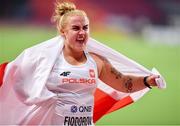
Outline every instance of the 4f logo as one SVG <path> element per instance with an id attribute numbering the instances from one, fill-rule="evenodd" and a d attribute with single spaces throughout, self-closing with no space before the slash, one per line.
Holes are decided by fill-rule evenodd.
<path id="1" fill-rule="evenodd" d="M 71 72 L 70 71 L 66 71 L 62 73 L 61 72 L 60 76 L 66 76 L 70 75 Z"/>

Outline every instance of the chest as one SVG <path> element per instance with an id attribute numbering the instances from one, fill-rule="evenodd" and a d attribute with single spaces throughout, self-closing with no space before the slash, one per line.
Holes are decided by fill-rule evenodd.
<path id="1" fill-rule="evenodd" d="M 67 62 L 66 62 L 64 58 L 59 57 L 56 61 L 52 69 L 48 79 L 51 83 L 55 83 L 59 85 L 68 84 L 74 84 L 91 85 L 95 85 L 98 76 L 97 74 L 97 70 L 96 63 L 89 58 L 88 57 L 86 63 L 83 64 L 78 66 L 72 65 Z"/>

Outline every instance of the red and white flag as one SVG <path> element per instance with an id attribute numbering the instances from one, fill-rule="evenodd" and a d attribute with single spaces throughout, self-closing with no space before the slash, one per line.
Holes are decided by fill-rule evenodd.
<path id="1" fill-rule="evenodd" d="M 32 124 L 32 122 L 36 122 L 37 125 L 49 124 L 49 120 L 52 113 L 52 108 L 51 106 L 54 102 L 52 98 L 55 94 L 46 89 L 45 84 L 47 80 L 49 74 L 59 53 L 61 52 L 64 45 L 62 37 L 58 36 L 56 37 L 32 47 L 25 50 L 13 61 L 6 66 L 0 67 L 0 84 L 2 80 L 2 85 L 0 89 L 0 124 Z M 98 81 L 98 86 L 95 95 L 94 122 L 100 119 L 103 115 L 108 114 L 123 107 L 132 103 L 136 101 L 144 95 L 150 89 L 146 88 L 137 92 L 131 93 L 126 93 L 120 92 L 110 87 L 106 84 L 99 80 Z M 87 51 L 96 53 L 102 56 L 107 58 L 116 69 L 120 71 L 124 74 L 128 74 L 141 75 L 145 76 L 153 73 L 134 61 L 121 54 L 99 42 L 91 38 L 88 42 L 87 47 Z M 159 83 L 159 88 L 165 88 L 166 84 L 162 76 L 157 80 Z M 90 72 L 93 77 L 93 73 L 91 70 Z M 157 70 L 155 74 L 159 74 Z M 3 73 L 4 77 L 2 79 Z"/>

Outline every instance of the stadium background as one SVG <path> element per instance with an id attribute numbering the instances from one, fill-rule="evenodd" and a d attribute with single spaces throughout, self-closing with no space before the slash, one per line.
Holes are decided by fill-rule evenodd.
<path id="1" fill-rule="evenodd" d="M 104 43 L 148 68 L 156 67 L 166 79 L 168 85 L 166 90 L 162 90 L 154 89 L 146 95 L 139 101 L 131 105 L 104 117 L 96 125 L 180 125 L 180 35 L 179 37 L 180 29 L 180 0 L 111 0 L 70 0 L 76 3 L 78 8 L 85 10 L 88 14 L 90 18 L 91 36 L 96 39 Z M 53 37 L 57 35 L 55 25 L 51 23 L 50 19 L 53 12 L 53 3 L 55 0 L 1 0 L 0 9 L 0 63 L 13 60 L 24 49 Z"/>

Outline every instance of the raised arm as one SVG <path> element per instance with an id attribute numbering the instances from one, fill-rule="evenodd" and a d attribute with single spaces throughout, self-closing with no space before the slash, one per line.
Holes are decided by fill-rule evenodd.
<path id="1" fill-rule="evenodd" d="M 150 75 L 146 77 L 144 76 L 125 75 L 119 71 L 114 68 L 109 61 L 104 58 L 99 56 L 95 54 L 93 54 L 93 56 L 96 62 L 98 67 L 99 79 L 113 88 L 122 92 L 126 92 L 128 93 L 138 91 L 147 87 L 151 88 L 151 86 L 156 86 L 155 79 L 156 78 L 158 78 L 158 76 L 154 75 Z"/>

